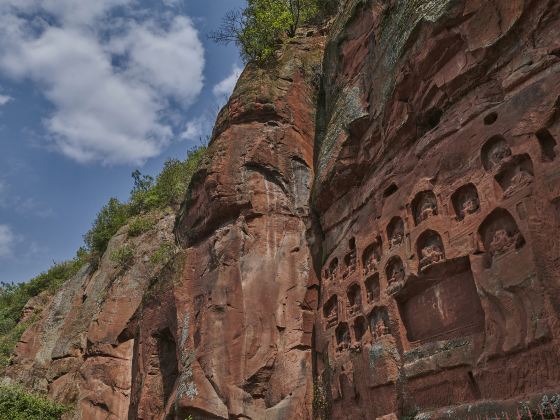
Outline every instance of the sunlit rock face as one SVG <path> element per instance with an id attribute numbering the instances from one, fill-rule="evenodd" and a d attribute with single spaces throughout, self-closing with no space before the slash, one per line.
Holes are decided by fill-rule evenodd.
<path id="1" fill-rule="evenodd" d="M 431 411 L 432 418 L 463 418 L 505 412 L 516 414 L 516 401 L 525 398 L 538 413 L 537 402 L 546 407 L 560 382 L 558 317 L 560 309 L 560 246 L 555 237 L 560 225 L 560 166 L 557 158 L 560 135 L 560 4 L 548 1 L 392 1 L 350 1 L 336 19 L 327 42 L 324 70 L 325 95 L 318 108 L 318 149 L 313 205 L 323 230 L 320 305 L 315 324 L 314 354 L 317 361 L 316 380 L 322 390 L 321 414 L 339 418 L 371 418 Z"/>
<path id="2" fill-rule="evenodd" d="M 245 69 L 229 102 L 219 115 L 207 159 L 194 178 L 189 195 L 177 220 L 176 233 L 185 250 L 184 265 L 175 282 L 169 305 L 175 308 L 172 332 L 177 350 L 177 381 L 170 389 L 169 403 L 164 412 L 182 419 L 189 414 L 212 418 L 255 418 L 268 419 L 311 418 L 312 382 L 312 330 L 317 302 L 314 269 L 308 238 L 312 225 L 309 203 L 313 177 L 313 159 L 315 132 L 315 105 L 317 101 L 324 37 L 314 29 L 301 32 L 284 47 L 274 68 L 259 69 L 251 65 Z M 143 389 L 140 380 L 136 404 L 138 414 L 153 402 L 153 397 Z M 153 326 L 149 322 L 138 330 L 143 334 Z M 149 376 L 148 370 L 138 373 Z"/>
<path id="3" fill-rule="evenodd" d="M 218 117 L 206 158 L 194 177 L 180 213 L 162 216 L 155 232 L 130 240 L 123 229 L 112 241 L 98 268 L 85 267 L 52 298 L 41 296 L 26 305 L 25 320 L 38 313 L 38 321 L 25 332 L 6 376 L 77 408 L 68 418 L 83 419 L 328 419 L 471 418 L 500 415 L 514 418 L 528 407 L 547 416 L 560 415 L 560 240 L 560 167 L 558 161 L 560 131 L 560 3 L 553 0 L 347 0 L 325 27 L 302 30 L 282 47 L 276 64 L 262 68 L 247 65 L 229 102 Z M 135 246 L 134 262 L 123 271 L 111 262 L 109 253 L 132 240 Z M 152 265 L 149 256 L 168 241 L 176 241 L 180 248 L 167 264 Z"/>

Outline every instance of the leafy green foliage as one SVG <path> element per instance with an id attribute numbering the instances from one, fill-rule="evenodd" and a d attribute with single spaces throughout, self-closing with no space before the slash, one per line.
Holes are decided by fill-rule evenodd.
<path id="1" fill-rule="evenodd" d="M 68 407 L 61 405 L 35 394 L 29 393 L 18 387 L 8 386 L 0 386 L 0 420 L 59 420 L 64 413 L 70 410 Z"/>
<path id="2" fill-rule="evenodd" d="M 171 242 L 163 242 L 160 246 L 156 252 L 150 257 L 150 262 L 154 265 L 162 264 L 164 265 L 171 260 L 171 258 L 175 255 L 176 249 L 176 245 Z"/>
<path id="3" fill-rule="evenodd" d="M 330 0 L 247 0 L 247 6 L 243 9 L 228 12 L 224 18 L 220 29 L 211 34 L 210 38 L 219 43 L 235 42 L 239 47 L 246 62 L 253 60 L 262 63 L 270 60 L 279 46 L 282 38 L 286 36 L 291 37 L 295 36 L 297 30 L 301 25 L 309 22 L 319 14 L 321 6 L 326 7 Z"/>
<path id="4" fill-rule="evenodd" d="M 133 261 L 134 257 L 134 248 L 127 244 L 118 249 L 111 253 L 110 258 L 113 262 L 117 264 L 117 266 L 123 269 L 129 268 Z"/>
<path id="5" fill-rule="evenodd" d="M 28 301 L 32 298 L 37 296 L 43 292 L 47 292 L 53 294 L 71 277 L 77 273 L 78 271 L 87 260 L 88 254 L 81 249 L 74 260 L 53 265 L 47 272 L 43 273 L 26 283 L 17 284 L 2 283 L 0 286 L 0 367 L 6 366 L 9 362 L 12 353 L 21 336 L 27 327 L 32 323 L 32 319 L 25 323 L 19 323 L 22 315 L 22 311 Z"/>
<path id="6" fill-rule="evenodd" d="M 100 210 L 92 227 L 84 236 L 85 243 L 88 250 L 98 256 L 104 253 L 110 240 L 122 226 L 130 222 L 133 217 L 155 210 L 178 206 L 184 198 L 191 179 L 206 151 L 205 146 L 189 151 L 186 160 L 182 161 L 175 159 L 171 159 L 165 162 L 163 170 L 155 180 L 150 176 L 144 175 L 137 170 L 132 174 L 134 185 L 130 195 L 129 202 L 123 203 L 115 198 L 111 198 L 108 203 Z M 131 236 L 139 235 L 150 229 L 149 224 L 146 220 L 134 219 L 132 229 L 128 231 Z"/>
<path id="7" fill-rule="evenodd" d="M 170 160 L 166 162 L 162 172 L 155 180 L 151 176 L 142 175 L 138 170 L 133 173 L 134 184 L 129 203 L 123 203 L 114 197 L 100 210 L 91 229 L 84 236 L 85 248 L 80 248 L 72 261 L 56 264 L 47 271 L 26 283 L 17 284 L 0 283 L 0 369 L 8 364 L 14 349 L 22 334 L 34 321 L 33 315 L 24 322 L 20 322 L 23 309 L 29 300 L 45 291 L 52 295 L 87 262 L 95 263 L 106 250 L 109 241 L 121 227 L 130 222 L 129 235 L 137 236 L 152 228 L 155 224 L 155 219 L 145 213 L 154 210 L 177 206 L 184 197 L 189 183 L 205 152 L 204 147 L 189 152 L 186 161 Z M 122 268 L 127 268 L 134 258 L 134 249 L 126 244 L 111 255 L 111 259 Z M 171 252 L 166 244 L 156 253 L 159 260 L 164 261 Z"/>
<path id="8" fill-rule="evenodd" d="M 100 211 L 97 216 L 92 228 L 88 231 L 84 237 L 85 243 L 88 249 L 95 253 L 102 254 L 106 249 L 109 241 L 121 227 L 125 225 L 129 217 L 129 209 L 127 204 L 121 203 L 117 198 L 111 198 L 108 203 Z"/>
<path id="9" fill-rule="evenodd" d="M 144 233 L 145 233 L 153 229 L 156 224 L 156 220 L 150 215 L 137 216 L 132 219 L 129 223 L 128 234 L 129 237 L 137 237 Z"/>

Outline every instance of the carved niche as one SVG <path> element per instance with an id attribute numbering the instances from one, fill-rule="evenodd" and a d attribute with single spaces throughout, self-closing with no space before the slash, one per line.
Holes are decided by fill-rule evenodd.
<path id="1" fill-rule="evenodd" d="M 462 220 L 469 215 L 476 213 L 480 210 L 480 201 L 476 187 L 471 183 L 469 183 L 461 187 L 456 191 L 453 194 L 451 198 L 454 209 L 458 220 Z"/>
<path id="2" fill-rule="evenodd" d="M 387 236 L 389 243 L 391 249 L 401 245 L 404 240 L 404 222 L 402 218 L 395 216 L 391 220 L 387 227 Z"/>
<path id="3" fill-rule="evenodd" d="M 323 314 L 325 321 L 326 327 L 327 329 L 332 327 L 338 323 L 338 299 L 337 295 L 333 295 L 323 306 Z"/>
<path id="4" fill-rule="evenodd" d="M 367 329 L 367 322 L 364 316 L 360 316 L 355 319 L 353 327 L 355 340 L 358 342 L 361 341 L 361 340 L 365 333 Z"/>
<path id="5" fill-rule="evenodd" d="M 376 240 L 372 243 L 366 247 L 362 255 L 362 261 L 364 273 L 366 275 L 372 272 L 377 270 L 378 263 L 379 263 L 382 257 L 382 242 L 381 237 L 377 236 Z"/>
<path id="6" fill-rule="evenodd" d="M 510 157 L 512 153 L 510 148 L 504 137 L 497 134 L 489 139 L 482 148 L 481 153 L 481 157 L 484 168 L 488 171 L 492 170 L 498 167 Z"/>
<path id="7" fill-rule="evenodd" d="M 498 354 L 518 350 L 547 337 L 549 333 L 544 307 L 543 292 L 531 247 L 525 245 L 525 239 L 511 213 L 505 209 L 499 208 L 489 214 L 479 228 L 479 237 L 485 252 L 481 255 L 471 257 L 476 267 L 475 271 L 477 285 L 485 310 L 486 322 L 485 349 L 479 360 L 481 362 Z"/>
<path id="8" fill-rule="evenodd" d="M 349 328 L 347 322 L 341 322 L 337 327 L 335 331 L 336 340 L 337 344 L 337 351 L 342 351 L 346 350 L 350 348 L 351 341 Z"/>
<path id="9" fill-rule="evenodd" d="M 514 156 L 495 177 L 500 186 L 504 192 L 504 198 L 508 198 L 514 194 L 519 190 L 528 186 L 532 183 L 534 175 L 532 159 L 526 154 Z"/>
<path id="10" fill-rule="evenodd" d="M 337 274 L 338 268 L 338 258 L 336 257 L 331 260 L 331 261 L 329 265 L 325 270 L 324 274 L 324 278 L 330 280 L 335 280 Z"/>
<path id="11" fill-rule="evenodd" d="M 348 316 L 350 317 L 360 312 L 362 306 L 361 295 L 361 289 L 358 283 L 354 283 L 347 288 L 348 307 Z"/>
<path id="12" fill-rule="evenodd" d="M 380 299 L 380 278 L 379 273 L 375 273 L 369 277 L 365 281 L 365 285 L 367 297 L 367 303 L 371 303 Z"/>
<path id="13" fill-rule="evenodd" d="M 345 255 L 344 260 L 344 268 L 343 277 L 345 278 L 353 272 L 355 271 L 357 262 L 356 261 L 356 247 L 355 238 L 351 238 L 349 242 L 349 252 Z"/>
<path id="14" fill-rule="evenodd" d="M 374 308 L 370 313 L 368 317 L 369 325 L 372 336 L 375 341 L 386 335 L 390 334 L 389 322 L 389 318 L 388 313 L 386 308 Z"/>
<path id="15" fill-rule="evenodd" d="M 555 149 L 557 145 L 557 143 L 555 139 L 550 132 L 550 131 L 545 128 L 536 131 L 536 136 L 540 146 L 541 150 L 541 158 L 543 162 L 551 162 L 556 158 L 556 153 Z"/>
<path id="16" fill-rule="evenodd" d="M 412 203 L 412 209 L 414 217 L 415 222 L 416 226 L 430 217 L 438 214 L 438 209 L 437 200 L 435 195 L 433 191 L 429 190 L 427 191 L 423 191 L 417 194 Z"/>
<path id="17" fill-rule="evenodd" d="M 441 261 L 445 260 L 445 255 L 443 243 L 440 235 L 436 232 L 432 230 L 427 230 L 420 235 L 417 242 L 417 249 L 419 260 L 420 260 L 419 267 L 421 271 Z"/>
<path id="18" fill-rule="evenodd" d="M 403 262 L 399 256 L 393 256 L 388 262 L 385 269 L 388 285 L 391 286 L 403 282 L 405 278 L 405 272 Z"/>
<path id="19" fill-rule="evenodd" d="M 402 292 L 397 300 L 401 316 L 409 342 L 418 344 L 446 339 L 456 338 L 483 331 L 484 325 L 484 313 L 477 292 L 468 256 L 456 259 L 441 262 L 441 269 L 423 272 L 414 282 L 414 287 Z"/>
<path id="20" fill-rule="evenodd" d="M 512 216 L 506 209 L 498 208 L 491 213 L 480 226 L 479 231 L 480 238 L 486 252 L 492 258 L 512 252 L 519 249 L 524 246 L 525 240 Z"/>

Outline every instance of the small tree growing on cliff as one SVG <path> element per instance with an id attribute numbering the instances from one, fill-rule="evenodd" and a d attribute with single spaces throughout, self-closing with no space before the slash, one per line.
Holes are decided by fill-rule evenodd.
<path id="1" fill-rule="evenodd" d="M 247 0 L 247 8 L 229 11 L 225 16 L 219 29 L 210 35 L 211 39 L 219 43 L 227 43 L 234 42 L 240 47 L 243 58 L 246 62 L 250 61 L 265 62 L 272 58 L 279 45 L 283 36 L 293 37 L 299 27 L 317 15 L 319 0 Z"/>

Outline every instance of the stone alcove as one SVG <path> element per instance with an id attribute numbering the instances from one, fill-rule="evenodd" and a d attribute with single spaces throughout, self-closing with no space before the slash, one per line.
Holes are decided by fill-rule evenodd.
<path id="1" fill-rule="evenodd" d="M 541 160 L 544 162 L 551 162 L 555 159 L 556 155 L 555 149 L 557 145 L 557 142 L 548 129 L 544 128 L 539 130 L 535 133 L 541 149 Z"/>
<path id="2" fill-rule="evenodd" d="M 418 193 L 412 202 L 412 210 L 414 218 L 415 224 L 418 225 L 422 222 L 430 217 L 438 214 L 438 208 L 437 199 L 433 191 L 427 190 Z"/>
<path id="3" fill-rule="evenodd" d="M 356 267 L 357 260 L 356 259 L 357 255 L 355 238 L 350 238 L 348 247 L 350 251 L 345 255 L 344 260 L 344 271 L 343 276 L 346 277 L 350 274 L 355 271 Z"/>
<path id="4" fill-rule="evenodd" d="M 387 263 L 385 270 L 387 281 L 389 286 L 404 281 L 405 275 L 404 265 L 401 258 L 398 256 L 393 256 Z"/>
<path id="5" fill-rule="evenodd" d="M 478 295 L 470 265 L 469 257 L 462 257 L 457 259 L 443 261 L 431 270 L 422 273 L 412 282 L 399 292 L 397 301 L 402 320 L 405 327 L 408 341 L 413 345 L 434 341 L 456 338 L 484 331 L 484 312 Z"/>
<path id="6" fill-rule="evenodd" d="M 333 280 L 336 278 L 338 267 L 339 262 L 337 257 L 333 258 L 328 266 L 325 270 L 324 274 L 324 278 L 327 279 Z"/>
<path id="7" fill-rule="evenodd" d="M 495 169 L 510 157 L 512 153 L 510 148 L 504 137 L 500 135 L 497 135 L 490 138 L 484 145 L 481 150 L 481 157 L 484 168 L 488 171 Z"/>
<path id="8" fill-rule="evenodd" d="M 335 334 L 337 346 L 337 351 L 342 351 L 348 349 L 350 346 L 351 341 L 349 328 L 347 322 L 342 322 L 336 327 Z"/>
<path id="9" fill-rule="evenodd" d="M 361 289 L 359 284 L 353 283 L 347 288 L 348 316 L 352 316 L 359 312 L 362 306 L 361 293 Z"/>
<path id="10" fill-rule="evenodd" d="M 469 215 L 480 211 L 480 201 L 477 189 L 474 184 L 470 183 L 461 187 L 453 193 L 451 199 L 456 216 L 458 220 L 462 220 Z"/>
<path id="11" fill-rule="evenodd" d="M 370 331 L 375 341 L 383 336 L 390 334 L 389 322 L 389 318 L 388 313 L 386 308 L 382 307 L 378 307 L 373 309 L 368 316 L 368 320 Z"/>
<path id="12" fill-rule="evenodd" d="M 395 247 L 399 246 L 403 243 L 404 239 L 404 222 L 402 218 L 398 216 L 392 218 L 387 227 L 387 237 L 389 242 L 389 246 L 391 249 Z"/>
<path id="13" fill-rule="evenodd" d="M 353 327 L 355 340 L 359 342 L 361 340 L 365 333 L 367 329 L 367 322 L 364 316 L 358 316 L 354 321 Z"/>
<path id="14" fill-rule="evenodd" d="M 370 303 L 377 301 L 380 297 L 380 278 L 379 273 L 375 273 L 370 276 L 365 280 L 365 284 L 366 292 L 367 302 Z"/>
<path id="15" fill-rule="evenodd" d="M 439 233 L 432 230 L 427 230 L 420 235 L 417 241 L 417 253 L 419 260 L 419 266 L 420 270 L 424 270 L 435 264 L 445 260 L 445 254 L 443 242 Z"/>
<path id="16" fill-rule="evenodd" d="M 330 328 L 338 323 L 338 299 L 337 295 L 333 295 L 323 306 L 323 314 L 326 324 L 326 328 Z"/>
<path id="17" fill-rule="evenodd" d="M 368 245 L 365 249 L 362 255 L 362 261 L 364 273 L 367 274 L 373 271 L 377 270 L 377 266 L 380 261 L 382 257 L 382 242 L 381 237 L 377 236 L 374 242 Z"/>
<path id="18" fill-rule="evenodd" d="M 489 258 L 489 264 L 493 258 L 521 249 L 525 244 L 525 240 L 519 229 L 515 220 L 509 211 L 501 208 L 497 208 L 492 213 L 488 215 L 479 228 L 479 236 L 485 251 Z"/>
<path id="19" fill-rule="evenodd" d="M 533 164 L 529 154 L 515 155 L 495 177 L 504 194 L 504 198 L 507 198 L 513 195 L 517 191 L 531 184 L 534 176 Z"/>

